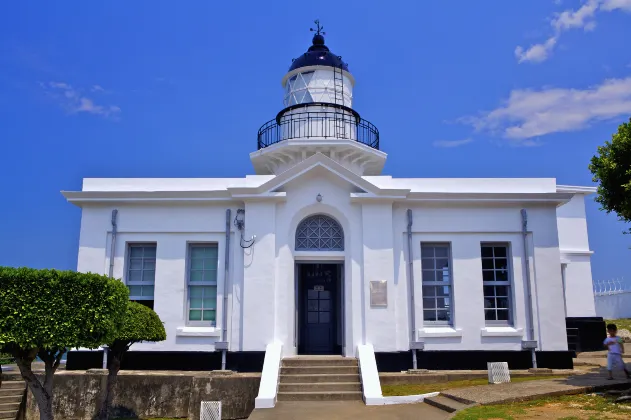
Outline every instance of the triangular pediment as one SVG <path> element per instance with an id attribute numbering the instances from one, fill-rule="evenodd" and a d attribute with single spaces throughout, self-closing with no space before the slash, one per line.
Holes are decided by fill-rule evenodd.
<path id="1" fill-rule="evenodd" d="M 272 194 L 282 190 L 285 185 L 298 179 L 309 175 L 314 171 L 325 171 L 330 175 L 338 178 L 349 184 L 356 190 L 355 192 L 362 195 L 376 196 L 391 195 L 406 195 L 409 190 L 389 190 L 382 189 L 368 181 L 321 153 L 316 153 L 270 180 L 257 187 L 247 188 L 228 188 L 233 196 L 256 194 Z"/>

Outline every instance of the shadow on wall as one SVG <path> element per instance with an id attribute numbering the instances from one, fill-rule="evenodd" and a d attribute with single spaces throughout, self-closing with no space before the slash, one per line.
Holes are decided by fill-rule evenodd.
<path id="1" fill-rule="evenodd" d="M 117 417 L 130 418 L 178 418 L 199 419 L 201 401 L 222 401 L 222 419 L 247 418 L 254 408 L 254 401 L 258 393 L 260 374 L 249 374 L 205 372 L 180 372 L 171 374 L 141 373 L 121 372 L 114 390 L 113 406 Z M 53 408 L 55 417 L 66 420 L 93 420 L 98 410 L 106 387 L 107 371 L 99 369 L 82 372 L 65 372 L 55 375 L 55 396 Z M 35 420 L 39 418 L 38 408 L 30 392 L 27 399 L 26 420 Z"/>

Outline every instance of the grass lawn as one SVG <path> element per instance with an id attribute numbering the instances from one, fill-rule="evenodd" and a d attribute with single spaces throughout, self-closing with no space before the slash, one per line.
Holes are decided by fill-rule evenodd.
<path id="1" fill-rule="evenodd" d="M 625 319 L 615 319 L 617 320 L 604 319 L 607 324 L 611 323 L 616 324 L 616 325 L 619 330 L 622 329 L 626 329 L 630 331 L 631 331 L 631 321 L 630 317 Z"/>
<path id="2" fill-rule="evenodd" d="M 488 385 L 488 378 L 478 378 L 480 379 L 462 380 L 423 384 L 399 385 L 382 385 L 382 391 L 384 396 L 394 396 L 415 395 L 443 391 L 448 389 L 459 388 L 481 385 Z M 521 382 L 546 379 L 554 379 L 565 378 L 568 376 L 529 376 L 527 377 L 519 377 L 511 378 L 511 382 Z"/>
<path id="3" fill-rule="evenodd" d="M 479 406 L 470 408 L 457 413 L 453 420 L 504 419 L 510 420 L 529 419 L 586 420 L 602 420 L 625 419 L 631 418 L 631 405 L 613 403 L 614 397 L 609 397 L 593 395 L 576 395 L 574 396 L 567 396 L 546 398 L 533 401 L 499 405 Z"/>

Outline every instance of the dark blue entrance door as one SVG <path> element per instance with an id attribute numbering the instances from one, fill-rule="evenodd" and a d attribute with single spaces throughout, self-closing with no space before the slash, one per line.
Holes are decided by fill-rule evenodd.
<path id="1" fill-rule="evenodd" d="M 299 272 L 300 277 L 299 302 L 300 306 L 301 328 L 299 352 L 305 354 L 336 354 L 338 349 L 336 343 L 337 312 L 336 307 L 337 277 L 337 266 L 330 264 L 301 264 Z"/>

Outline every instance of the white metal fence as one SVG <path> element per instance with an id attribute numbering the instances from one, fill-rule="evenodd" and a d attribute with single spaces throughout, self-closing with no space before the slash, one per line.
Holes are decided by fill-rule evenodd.
<path id="1" fill-rule="evenodd" d="M 594 291 L 596 314 L 601 317 L 608 319 L 631 318 L 631 283 L 627 282 L 622 278 L 594 281 Z"/>

